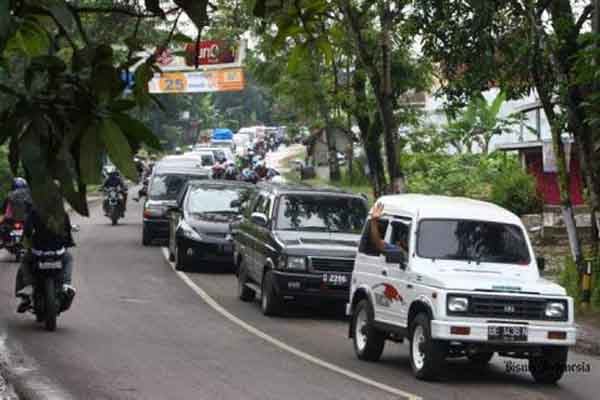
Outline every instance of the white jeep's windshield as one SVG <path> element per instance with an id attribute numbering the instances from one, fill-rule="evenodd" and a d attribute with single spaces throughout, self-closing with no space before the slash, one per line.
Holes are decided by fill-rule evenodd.
<path id="1" fill-rule="evenodd" d="M 441 219 L 423 220 L 419 223 L 417 246 L 417 252 L 420 257 L 435 259 L 462 260 L 480 262 L 521 264 L 530 264 L 530 256 L 528 248 L 522 229 L 515 225 L 484 221 Z"/>

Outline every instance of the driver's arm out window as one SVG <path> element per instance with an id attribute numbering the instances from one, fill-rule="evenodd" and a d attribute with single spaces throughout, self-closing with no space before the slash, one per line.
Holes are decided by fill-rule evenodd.
<path id="1" fill-rule="evenodd" d="M 376 244 L 372 242 L 370 228 L 371 221 L 372 220 L 368 219 L 364 227 L 359 247 L 359 252 L 371 256 L 378 256 L 381 254 L 377 249 Z M 383 240 L 385 236 L 388 225 L 388 221 L 384 219 L 379 219 L 378 223 L 380 238 Z"/>

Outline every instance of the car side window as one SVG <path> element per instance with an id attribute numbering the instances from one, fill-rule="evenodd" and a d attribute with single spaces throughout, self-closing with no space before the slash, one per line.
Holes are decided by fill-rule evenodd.
<path id="1" fill-rule="evenodd" d="M 371 237 L 370 226 L 371 221 L 372 220 L 368 219 L 364 226 L 362 235 L 359 247 L 359 252 L 371 256 L 378 256 L 381 254 L 377 249 L 375 242 L 374 244 Z M 383 241 L 389 222 L 389 221 L 385 219 L 379 219 L 378 224 L 380 237 Z"/>
<path id="2" fill-rule="evenodd" d="M 410 224 L 408 221 L 400 221 L 396 220 L 391 222 L 391 231 L 389 241 L 389 243 L 397 246 L 401 248 L 405 252 L 407 256 L 409 252 Z"/>

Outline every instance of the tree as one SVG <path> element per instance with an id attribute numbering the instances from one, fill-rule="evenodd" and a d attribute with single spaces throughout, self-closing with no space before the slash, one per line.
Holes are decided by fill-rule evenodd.
<path id="1" fill-rule="evenodd" d="M 166 36 L 165 43 L 174 38 L 178 19 L 184 11 L 201 31 L 207 21 L 206 12 L 208 1 L 175 0 L 175 8 L 164 11 L 159 0 L 144 0 L 145 8 L 136 1 L 92 1 L 70 2 L 63 0 L 0 0 L 0 67 L 5 78 L 0 87 L 2 106 L 0 110 L 0 144 L 9 142 L 10 162 L 13 172 L 22 167 L 31 185 L 33 199 L 45 218 L 57 229 L 63 222 L 63 196 L 77 212 L 87 215 L 86 184 L 99 183 L 101 156 L 106 152 L 126 176 L 133 178 L 136 174 L 131 151 L 143 143 L 156 148 L 161 147 L 154 135 L 141 123 L 129 115 L 135 107 L 146 106 L 153 101 L 147 90 L 147 84 L 156 69 L 153 56 L 144 61 L 132 56 L 140 45 L 138 39 L 140 20 L 155 19 L 173 25 Z M 110 33 L 91 35 L 89 30 L 98 29 L 94 15 L 126 16 L 135 22 L 133 35 L 118 41 L 126 51 L 113 50 L 113 46 L 116 42 Z M 120 72 L 142 61 L 136 71 L 134 96 L 123 97 L 124 85 L 120 78 Z"/>
<path id="2" fill-rule="evenodd" d="M 411 22 L 403 18 L 408 7 L 407 1 L 394 5 L 389 1 L 370 1 L 358 2 L 314 0 L 294 1 L 288 0 L 277 3 L 261 0 L 254 2 L 254 15 L 269 22 L 266 26 L 277 26 L 276 36 L 281 44 L 290 44 L 286 40 L 291 39 L 292 43 L 298 44 L 297 37 L 304 38 L 309 31 L 313 47 L 310 51 L 296 50 L 305 57 L 289 57 L 311 61 L 318 49 L 333 77 L 332 93 L 346 94 L 346 100 L 336 95 L 332 101 L 319 101 L 320 105 L 329 107 L 329 113 L 323 108 L 320 113 L 321 117 L 335 115 L 327 125 L 341 125 L 344 129 L 348 122 L 340 123 L 342 114 L 351 115 L 356 120 L 367 156 L 376 196 L 392 189 L 386 177 L 380 144 L 383 137 L 386 158 L 387 172 L 392 183 L 403 180 L 397 157 L 398 125 L 406 115 L 400 103 L 401 97 L 408 92 L 428 87 L 430 69 L 421 65 L 428 65 L 427 60 L 418 60 L 410 53 L 414 37 Z M 336 84 L 345 65 L 348 71 L 345 85 Z"/>
<path id="3" fill-rule="evenodd" d="M 579 16 L 574 11 L 570 0 L 551 0 L 478 2 L 419 0 L 415 3 L 415 16 L 424 39 L 424 52 L 438 62 L 444 73 L 443 92 L 456 104 L 460 104 L 473 95 L 493 85 L 499 85 L 509 98 L 517 98 L 532 90 L 536 91 L 551 128 L 554 150 L 557 156 L 562 208 L 566 223 L 573 255 L 579 268 L 583 267 L 580 244 L 575 226 L 569 192 L 569 180 L 562 141 L 563 132 L 568 131 L 573 135 L 590 197 L 589 203 L 594 214 L 598 211 L 600 188 L 599 176 L 600 168 L 597 143 L 598 137 L 591 123 L 597 115 L 597 107 L 592 105 L 599 93 L 597 84 L 589 79 L 591 71 L 598 71 L 593 54 L 597 52 L 598 35 L 584 32 L 594 6 L 588 1 Z M 598 242 L 597 232 L 592 241 Z"/>
<path id="4" fill-rule="evenodd" d="M 460 153 L 464 151 L 471 153 L 475 144 L 477 144 L 480 151 L 486 154 L 489 152 L 489 146 L 492 138 L 511 131 L 511 129 L 518 121 L 515 116 L 510 116 L 506 118 L 499 117 L 499 112 L 506 98 L 504 92 L 499 92 L 489 105 L 482 94 L 474 96 L 465 109 L 455 118 L 450 120 L 448 124 L 444 126 L 443 130 L 449 143 Z"/>

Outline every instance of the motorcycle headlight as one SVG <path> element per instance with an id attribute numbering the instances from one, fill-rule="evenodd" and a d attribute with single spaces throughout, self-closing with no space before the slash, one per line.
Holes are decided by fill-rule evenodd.
<path id="1" fill-rule="evenodd" d="M 469 300 L 467 297 L 451 296 L 449 297 L 448 298 L 447 305 L 448 311 L 453 312 L 468 312 Z"/>
<path id="2" fill-rule="evenodd" d="M 546 318 L 558 319 L 562 319 L 566 317 L 566 303 L 562 302 L 551 301 L 546 304 L 545 313 Z"/>
<path id="3" fill-rule="evenodd" d="M 286 268 L 292 270 L 305 270 L 306 268 L 306 257 L 289 256 L 288 255 L 286 264 Z"/>

